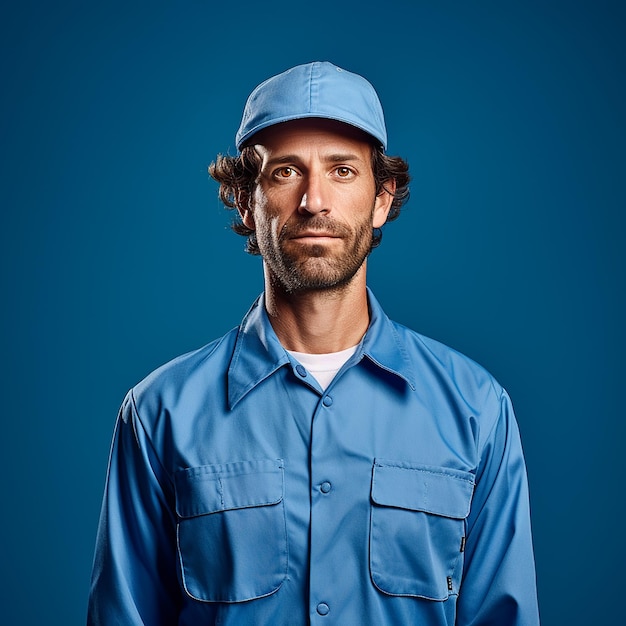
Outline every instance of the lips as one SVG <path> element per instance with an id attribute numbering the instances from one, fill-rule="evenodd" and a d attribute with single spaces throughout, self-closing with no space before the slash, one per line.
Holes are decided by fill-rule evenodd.
<path id="1" fill-rule="evenodd" d="M 289 237 L 291 239 L 314 238 L 336 238 L 339 236 L 334 233 L 322 231 L 303 231 L 305 232 L 298 233 Z"/>
<path id="2" fill-rule="evenodd" d="M 349 229 L 341 224 L 335 223 L 329 223 L 326 219 L 324 224 L 315 225 L 309 222 L 292 224 L 286 223 L 281 234 L 281 239 L 304 239 L 341 238 L 346 237 L 349 233 Z"/>

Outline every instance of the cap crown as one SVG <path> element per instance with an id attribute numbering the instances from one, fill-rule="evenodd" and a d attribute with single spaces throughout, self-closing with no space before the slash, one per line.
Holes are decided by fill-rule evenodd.
<path id="1" fill-rule="evenodd" d="M 372 136 L 386 149 L 387 135 L 382 107 L 375 89 L 365 78 L 326 62 L 314 62 L 294 67 L 268 79 L 256 87 L 247 100 L 241 124 L 236 136 L 236 145 L 239 150 L 256 132 L 279 123 L 302 118 L 319 118 L 330 119 L 345 123 L 360 129 Z"/>

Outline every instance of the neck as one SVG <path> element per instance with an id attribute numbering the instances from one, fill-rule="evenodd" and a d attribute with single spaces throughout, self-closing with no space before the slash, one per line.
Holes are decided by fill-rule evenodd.
<path id="1" fill-rule="evenodd" d="M 265 271 L 265 305 L 270 321 L 279 340 L 286 349 L 303 353 L 318 354 L 337 352 L 357 345 L 367 330 L 369 319 L 365 277 L 365 263 L 349 283 L 330 290 L 312 290 L 295 293 L 287 293 L 275 284 L 268 276 L 267 267 Z"/>

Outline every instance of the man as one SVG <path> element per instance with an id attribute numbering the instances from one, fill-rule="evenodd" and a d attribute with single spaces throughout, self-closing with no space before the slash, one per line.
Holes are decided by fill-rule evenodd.
<path id="1" fill-rule="evenodd" d="M 238 157 L 219 157 L 209 170 L 221 184 L 220 197 L 241 216 L 235 230 L 248 236 L 248 250 L 263 256 L 265 289 L 238 328 L 207 346 L 163 366 L 129 392 L 121 408 L 113 442 L 95 558 L 89 610 L 89 624 L 280 625 L 536 625 L 538 618 L 525 467 L 517 428 L 507 393 L 487 372 L 463 356 L 389 320 L 366 285 L 367 258 L 386 220 L 396 217 L 407 194 L 408 168 L 402 159 L 385 155 L 386 135 L 382 109 L 374 89 L 365 79 L 326 62 L 298 66 L 261 84 L 249 97 L 237 137 Z"/>

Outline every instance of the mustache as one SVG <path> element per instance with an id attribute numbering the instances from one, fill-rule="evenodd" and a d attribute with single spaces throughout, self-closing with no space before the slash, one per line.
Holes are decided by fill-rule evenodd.
<path id="1" fill-rule="evenodd" d="M 349 227 L 345 225 L 328 218 L 318 217 L 299 219 L 293 218 L 285 223 L 282 228 L 280 236 L 281 240 L 298 237 L 305 233 L 317 232 L 337 237 L 346 237 L 352 232 Z"/>

